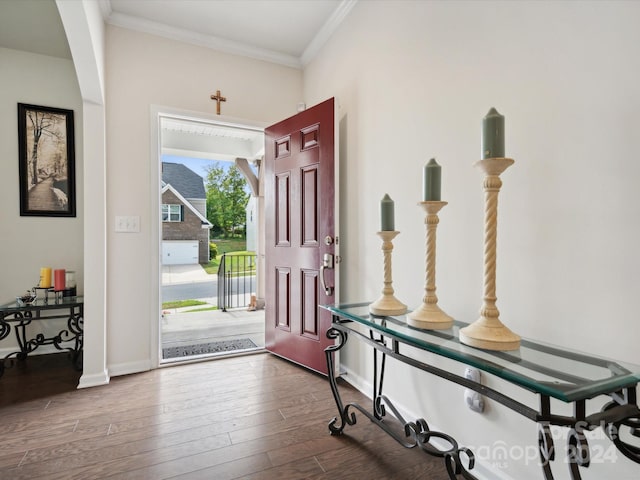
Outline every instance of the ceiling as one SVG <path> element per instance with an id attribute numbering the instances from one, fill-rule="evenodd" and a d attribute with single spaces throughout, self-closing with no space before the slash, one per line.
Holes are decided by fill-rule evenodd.
<path id="1" fill-rule="evenodd" d="M 105 22 L 112 25 L 161 36 L 234 54 L 246 56 L 300 69 L 310 61 L 347 15 L 358 0 L 97 0 Z M 71 59 L 71 55 L 55 0 L 0 0 L 0 47 L 57 57 Z M 162 125 L 163 152 L 205 158 L 231 159 L 235 155 L 251 159 L 261 156 L 262 132 L 248 131 L 240 135 L 237 130 L 194 123 L 165 120 Z M 229 152 L 235 148 L 239 149 L 237 153 Z"/>
<path id="2" fill-rule="evenodd" d="M 358 0 L 97 0 L 106 23 L 117 26 L 153 34 L 234 54 L 247 56 L 297 68 L 301 68 L 308 63 L 334 31 Z M 0 47 L 4 47 L 63 58 L 71 58 L 64 31 L 54 0 L 0 0 Z"/>
<path id="3" fill-rule="evenodd" d="M 237 158 L 244 158 L 250 161 L 261 158 L 264 154 L 264 134 L 261 129 L 229 125 L 167 116 L 162 116 L 160 124 L 161 132 L 162 154 L 201 159 L 228 161 L 233 161 Z"/>
<path id="4" fill-rule="evenodd" d="M 330 36 L 353 6 L 357 0 L 100 0 L 106 22 L 111 24 L 201 45 L 228 52 L 257 58 L 299 68 L 308 62 Z"/>
<path id="5" fill-rule="evenodd" d="M 56 57 L 70 59 L 71 55 L 59 14 L 54 0 L 0 0 L 0 47 L 7 48 Z"/>

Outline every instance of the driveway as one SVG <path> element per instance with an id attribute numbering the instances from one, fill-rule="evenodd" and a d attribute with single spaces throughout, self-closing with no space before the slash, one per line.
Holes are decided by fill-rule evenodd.
<path id="1" fill-rule="evenodd" d="M 161 297 L 163 302 L 168 302 L 193 299 L 204 301 L 213 305 L 218 305 L 218 275 L 208 275 L 200 265 L 162 265 L 162 274 Z M 227 308 L 243 307 L 251 303 L 251 295 L 254 291 L 246 290 L 246 287 L 255 288 L 256 282 L 256 276 L 247 276 L 245 281 L 231 282 L 225 295 L 227 299 Z"/>
<path id="2" fill-rule="evenodd" d="M 187 265 L 162 265 L 162 286 L 169 285 L 191 283 L 196 283 L 212 281 L 216 276 L 207 274 L 203 267 L 198 264 L 191 264 Z"/>

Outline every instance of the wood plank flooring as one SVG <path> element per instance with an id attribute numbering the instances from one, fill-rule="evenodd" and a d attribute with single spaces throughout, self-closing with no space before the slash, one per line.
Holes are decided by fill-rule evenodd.
<path id="1" fill-rule="evenodd" d="M 7 371 L 0 379 L 0 480 L 117 479 L 245 480 L 412 479 L 444 480 L 448 478 L 442 459 L 430 457 L 417 449 L 406 450 L 360 414 L 356 426 L 348 427 L 342 436 L 329 436 L 327 423 L 337 412 L 326 378 L 266 353 L 164 368 L 144 373 L 112 378 L 110 385 L 80 390 L 75 389 L 79 376 L 70 366 L 64 354 L 35 356 Z M 343 400 L 369 404 L 368 398 L 342 382 Z"/>

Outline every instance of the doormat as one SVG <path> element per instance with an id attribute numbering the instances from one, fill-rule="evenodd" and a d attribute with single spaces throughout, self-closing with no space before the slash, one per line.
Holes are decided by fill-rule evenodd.
<path id="1" fill-rule="evenodd" d="M 229 352 L 257 348 L 256 344 L 251 340 L 247 338 L 237 339 L 213 342 L 175 347 L 171 347 L 163 348 L 163 359 L 177 358 L 184 357 L 217 353 L 224 352 Z"/>

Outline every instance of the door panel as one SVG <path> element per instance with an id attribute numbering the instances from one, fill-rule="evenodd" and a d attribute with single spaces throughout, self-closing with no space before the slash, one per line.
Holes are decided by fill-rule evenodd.
<path id="1" fill-rule="evenodd" d="M 319 243 L 318 238 L 318 184 L 317 165 L 303 169 L 301 174 L 302 178 L 302 201 L 300 214 L 302 219 L 302 245 L 309 247 L 317 247 Z"/>
<path id="2" fill-rule="evenodd" d="M 324 335 L 332 322 L 328 312 L 318 310 L 318 304 L 335 303 L 333 291 L 328 293 L 321 287 L 320 268 L 325 254 L 335 255 L 335 243 L 326 244 L 322 239 L 336 236 L 334 208 L 335 196 L 334 100 L 331 99 L 265 129 L 265 182 L 266 278 L 273 281 L 272 285 L 267 282 L 265 328 L 266 348 L 271 352 L 322 373 L 327 374 L 324 349 L 333 342 Z M 324 271 L 326 285 L 335 286 L 335 269 Z"/>
<path id="3" fill-rule="evenodd" d="M 317 305 L 317 299 L 313 302 L 309 301 L 303 301 L 301 308 L 302 316 L 301 321 L 302 329 L 302 333 L 305 337 L 319 340 L 318 310 Z M 306 270 L 302 272 L 302 298 L 306 300 L 316 298 L 319 290 L 318 274 L 317 270 Z"/>
<path id="4" fill-rule="evenodd" d="M 277 175 L 275 184 L 277 201 L 274 207 L 276 226 L 276 245 L 280 247 L 286 247 L 290 246 L 290 216 L 289 212 L 290 208 L 290 173 L 288 171 Z"/>

